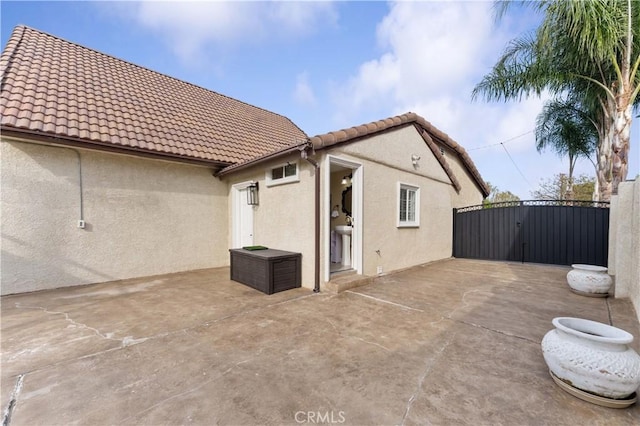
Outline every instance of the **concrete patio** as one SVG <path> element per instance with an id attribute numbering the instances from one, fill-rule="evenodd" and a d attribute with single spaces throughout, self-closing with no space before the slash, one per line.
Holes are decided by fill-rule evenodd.
<path id="1" fill-rule="evenodd" d="M 621 410 L 603 408 L 577 399 L 558 388 L 548 374 L 539 345 L 555 316 L 574 316 L 609 323 L 633 333 L 635 350 L 640 352 L 640 328 L 629 300 L 588 298 L 571 293 L 565 283 L 566 267 L 450 259 L 374 279 L 372 284 L 336 294 L 298 289 L 268 296 L 229 280 L 226 268 L 3 297 L 1 317 L 2 373 L 2 408 L 11 406 L 10 425 L 97 424 L 327 424 L 372 425 L 421 424 L 474 424 L 635 425 L 640 423 L 640 404 Z"/>

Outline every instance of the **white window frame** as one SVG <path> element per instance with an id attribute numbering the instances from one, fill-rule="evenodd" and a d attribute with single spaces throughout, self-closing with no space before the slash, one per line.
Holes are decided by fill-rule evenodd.
<path id="1" fill-rule="evenodd" d="M 420 189 L 418 186 L 405 183 L 401 182 L 398 182 L 397 189 L 397 210 L 396 214 L 397 222 L 397 227 L 401 228 L 418 227 L 420 226 L 420 212 L 421 208 L 420 199 Z M 405 220 L 401 220 L 400 216 L 401 210 L 401 193 L 402 189 L 415 192 L 414 217 L 414 221 Z"/>
<path id="2" fill-rule="evenodd" d="M 266 170 L 265 175 L 265 183 L 267 187 L 296 182 L 299 182 L 299 165 L 297 160 L 293 162 L 287 162 L 270 167 Z M 284 176 L 284 167 L 290 165 L 296 165 L 296 171 L 295 175 L 288 176 Z M 272 179 L 272 171 L 279 168 L 283 168 L 283 178 Z"/>

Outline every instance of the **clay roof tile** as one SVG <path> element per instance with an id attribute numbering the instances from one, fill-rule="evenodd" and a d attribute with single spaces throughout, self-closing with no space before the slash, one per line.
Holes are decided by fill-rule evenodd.
<path id="1" fill-rule="evenodd" d="M 286 117 L 84 47 L 25 26 L 17 26 L 9 38 L 0 58 L 0 70 L 3 80 L 0 109 L 3 130 L 55 133 L 59 139 L 74 138 L 89 145 L 97 141 L 141 151 L 161 153 L 173 153 L 216 165 L 247 161 L 307 139 L 307 135 Z M 38 105 L 44 105 L 46 119 L 44 127 L 42 117 L 32 118 L 31 113 Z"/>
<path id="2" fill-rule="evenodd" d="M 446 160 L 439 152 L 437 145 L 433 138 L 446 145 L 457 153 L 463 165 L 474 179 L 484 196 L 488 196 L 489 192 L 488 186 L 484 181 L 472 160 L 462 146 L 416 113 L 409 112 L 403 114 L 374 122 L 315 136 L 308 140 L 315 149 L 324 149 L 340 143 L 345 143 L 381 132 L 408 125 L 416 125 L 417 129 L 444 169 L 449 176 L 456 190 L 460 191 L 460 184 Z M 333 135 L 342 135 L 339 139 Z"/>

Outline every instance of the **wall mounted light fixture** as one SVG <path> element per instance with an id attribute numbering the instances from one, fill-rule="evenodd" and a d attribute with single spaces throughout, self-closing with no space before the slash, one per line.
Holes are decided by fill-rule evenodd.
<path id="1" fill-rule="evenodd" d="M 341 183 L 342 185 L 346 185 L 350 183 L 351 183 L 352 178 L 352 174 L 348 174 L 350 175 L 343 176 Z"/>
<path id="2" fill-rule="evenodd" d="M 254 182 L 248 186 L 247 187 L 247 204 L 250 205 L 258 205 L 259 203 L 259 194 L 258 196 L 259 187 L 258 182 Z"/>
<path id="3" fill-rule="evenodd" d="M 413 154 L 411 157 L 412 164 L 415 166 L 421 158 L 419 155 Z"/>

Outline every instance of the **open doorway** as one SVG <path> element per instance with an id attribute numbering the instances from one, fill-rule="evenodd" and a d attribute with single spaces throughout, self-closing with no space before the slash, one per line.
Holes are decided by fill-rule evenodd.
<path id="1" fill-rule="evenodd" d="M 325 183 L 325 199 L 330 207 L 328 212 L 326 241 L 327 252 L 325 257 L 327 282 L 334 274 L 350 271 L 361 273 L 362 268 L 361 253 L 362 228 L 361 187 L 361 164 L 329 156 L 329 169 Z"/>

